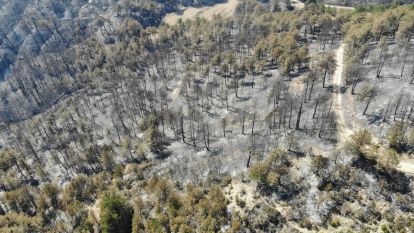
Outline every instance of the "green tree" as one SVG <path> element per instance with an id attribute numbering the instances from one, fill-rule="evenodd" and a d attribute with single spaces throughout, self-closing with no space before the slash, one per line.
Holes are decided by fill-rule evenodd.
<path id="1" fill-rule="evenodd" d="M 41 218 L 37 215 L 33 217 L 28 216 L 24 214 L 19 214 L 15 212 L 10 212 L 5 215 L 1 215 L 0 218 L 0 232 L 5 233 L 9 233 L 14 232 L 18 233 L 23 232 L 45 232 L 43 228 L 42 230 L 42 225 Z"/>
<path id="2" fill-rule="evenodd" d="M 267 188 L 275 187 L 280 185 L 282 176 L 286 175 L 288 173 L 290 164 L 287 157 L 287 152 L 282 150 L 277 149 L 271 152 L 270 156 L 265 161 L 259 162 L 255 164 L 250 168 L 249 173 L 250 178 L 258 181 L 260 185 L 262 185 Z"/>
<path id="3" fill-rule="evenodd" d="M 358 100 L 362 102 L 365 101 L 366 106 L 365 107 L 363 113 L 363 115 L 365 115 L 367 111 L 370 104 L 374 98 L 377 94 L 377 89 L 374 87 L 368 84 L 367 84 L 362 87 L 360 92 L 358 95 Z"/>
<path id="4" fill-rule="evenodd" d="M 379 78 L 381 77 L 381 73 L 386 60 L 388 55 L 387 53 L 388 51 L 388 46 L 387 48 L 388 41 L 387 37 L 382 37 L 379 41 L 377 47 L 379 51 L 378 60 L 377 74 L 376 77 Z"/>
<path id="5" fill-rule="evenodd" d="M 134 213 L 132 221 L 132 233 L 138 233 L 145 232 L 145 227 L 143 223 L 142 216 L 141 217 L 140 213 L 136 213 L 139 211 L 135 210 Z"/>
<path id="6" fill-rule="evenodd" d="M 66 204 L 69 204 L 74 201 L 78 201 L 84 203 L 90 203 L 94 200 L 95 194 L 95 187 L 91 180 L 87 177 L 83 175 L 82 175 L 75 177 L 65 188 L 63 196 L 63 199 Z"/>
<path id="7" fill-rule="evenodd" d="M 44 209 L 45 210 L 51 207 L 55 209 L 60 208 L 61 204 L 60 202 L 59 195 L 61 194 L 61 190 L 60 187 L 53 183 L 49 183 L 44 185 L 41 189 L 41 196 L 40 194 L 37 203 L 38 201 L 38 208 Z"/>
<path id="8" fill-rule="evenodd" d="M 405 134 L 404 123 L 400 122 L 397 122 L 388 132 L 388 138 L 389 146 L 392 148 L 396 149 L 401 148 L 404 144 L 404 136 Z"/>
<path id="9" fill-rule="evenodd" d="M 329 166 L 329 162 L 328 158 L 324 157 L 321 155 L 317 155 L 313 157 L 311 163 L 311 168 L 312 172 L 316 174 L 317 176 L 322 177 L 324 176 Z"/>
<path id="10" fill-rule="evenodd" d="M 23 187 L 12 191 L 6 192 L 4 195 L 5 202 L 10 209 L 17 212 L 18 213 L 24 213 L 30 216 L 34 216 L 36 211 L 35 210 L 37 207 L 33 196 L 30 191 L 27 187 Z"/>
<path id="11" fill-rule="evenodd" d="M 167 157 L 169 153 L 168 152 L 166 147 L 167 143 L 164 138 L 162 134 L 156 126 L 151 126 L 145 133 L 145 140 L 146 142 L 149 146 L 151 152 L 157 156 L 155 157 L 162 158 Z"/>
<path id="12" fill-rule="evenodd" d="M 321 56 L 319 64 L 319 69 L 322 71 L 323 75 L 323 86 L 325 89 L 326 78 L 328 74 L 332 75 L 334 73 L 336 66 L 336 61 L 333 53 L 325 53 Z"/>
<path id="13" fill-rule="evenodd" d="M 101 163 L 104 170 L 108 171 L 112 171 L 115 165 L 115 162 L 113 158 L 114 154 L 113 150 L 111 146 L 105 145 L 104 147 L 103 145 L 100 155 L 100 163 Z"/>
<path id="14" fill-rule="evenodd" d="M 112 192 L 108 192 L 103 195 L 100 206 L 101 216 L 100 222 L 103 233 L 128 233 L 132 232 L 132 226 L 133 208 L 127 203 L 125 199 L 118 194 Z"/>
<path id="15" fill-rule="evenodd" d="M 370 145 L 372 141 L 372 137 L 370 132 L 365 129 L 361 130 L 360 130 L 351 135 L 351 139 L 348 143 L 348 145 L 347 145 L 349 150 L 354 153 L 360 155 L 362 154 L 362 150 L 365 146 Z"/>
<path id="16" fill-rule="evenodd" d="M 414 148 L 414 129 L 412 129 L 410 133 L 407 141 L 409 146 L 413 148 Z"/>
<path id="17" fill-rule="evenodd" d="M 361 73 L 361 63 L 355 59 L 351 59 L 347 60 L 344 71 L 347 82 L 351 84 L 351 94 L 353 95 L 355 94 L 355 90 L 357 86 L 358 83 L 362 81 L 363 77 Z"/>
<path id="18" fill-rule="evenodd" d="M 407 60 L 410 48 L 410 41 L 414 34 L 414 13 L 410 12 L 412 13 L 405 15 L 402 17 L 396 34 L 398 41 L 399 45 L 403 48 L 402 54 L 403 52 L 403 64 L 401 70 L 400 76 L 402 77 Z M 405 49 L 405 54 L 404 52 Z"/>

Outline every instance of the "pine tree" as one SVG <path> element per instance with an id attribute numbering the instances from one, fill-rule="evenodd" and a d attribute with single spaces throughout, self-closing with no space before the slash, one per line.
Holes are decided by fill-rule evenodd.
<path id="1" fill-rule="evenodd" d="M 100 222 L 103 233 L 128 233 L 132 232 L 132 223 L 133 211 L 132 207 L 128 204 L 124 198 L 119 195 L 115 193 L 105 193 L 101 202 L 100 211 L 101 211 L 100 215 L 101 217 Z"/>

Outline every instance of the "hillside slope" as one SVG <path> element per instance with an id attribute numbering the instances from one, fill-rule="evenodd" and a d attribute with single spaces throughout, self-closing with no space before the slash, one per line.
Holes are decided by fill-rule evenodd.
<path id="1" fill-rule="evenodd" d="M 10 26 L 8 36 L 1 41 L 14 61 L 6 80 L 1 83 L 0 166 L 0 232 L 317 232 L 412 232 L 414 228 L 414 181 L 411 171 L 414 149 L 414 10 L 412 5 L 381 6 L 354 11 L 352 7 L 329 7 L 319 4 L 289 6 L 289 2 L 242 0 L 231 6 L 232 15 L 221 15 L 162 24 L 169 2 L 137 1 L 21 1 L 23 18 L 12 3 L 4 2 L 12 11 L 17 23 L 0 21 Z M 208 16 L 222 10 L 230 2 L 208 7 L 184 7 Z M 34 3 L 57 8 L 32 9 Z M 189 2 L 171 4 L 179 8 Z"/>

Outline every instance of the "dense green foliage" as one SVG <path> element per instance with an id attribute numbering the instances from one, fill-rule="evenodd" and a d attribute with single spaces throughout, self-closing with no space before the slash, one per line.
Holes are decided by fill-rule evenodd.
<path id="1" fill-rule="evenodd" d="M 110 192 L 103 194 L 100 205 L 100 219 L 101 217 L 100 223 L 103 233 L 128 233 L 132 231 L 132 224 L 133 210 L 126 201 L 125 199 L 118 194 Z"/>

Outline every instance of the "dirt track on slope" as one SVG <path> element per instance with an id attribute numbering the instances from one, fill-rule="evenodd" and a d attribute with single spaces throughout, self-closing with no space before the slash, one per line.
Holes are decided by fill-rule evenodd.
<path id="1" fill-rule="evenodd" d="M 172 95 L 172 102 L 174 103 L 179 96 L 183 85 L 183 80 L 180 80 L 177 85 L 175 89 L 173 90 Z"/>
<path id="2" fill-rule="evenodd" d="M 185 8 L 182 13 L 173 13 L 167 14 L 162 21 L 168 24 L 173 25 L 177 23 L 180 18 L 184 21 L 187 19 L 193 20 L 197 17 L 201 17 L 211 21 L 214 15 L 221 15 L 225 17 L 228 17 L 233 15 L 238 4 L 238 0 L 228 0 L 228 2 L 213 5 L 213 6 L 197 8 L 191 7 Z"/>
<path id="3" fill-rule="evenodd" d="M 238 6 L 239 0 L 228 0 L 227 2 L 223 3 L 216 4 L 212 6 L 200 7 L 201 8 L 190 7 L 184 8 L 181 13 L 169 13 L 163 18 L 163 22 L 168 24 L 173 25 L 177 23 L 179 19 L 185 20 L 189 19 L 193 20 L 197 17 L 201 17 L 211 21 L 214 15 L 220 15 L 225 17 L 229 17 L 233 15 L 237 6 Z M 292 6 L 296 9 L 301 9 L 305 7 L 304 3 L 298 0 L 292 0 Z M 340 9 L 353 10 L 353 7 L 349 7 L 330 5 L 325 6 Z"/>
<path id="4" fill-rule="evenodd" d="M 301 9 L 305 7 L 305 4 L 302 2 L 298 0 L 292 0 L 291 2 L 293 7 L 297 9 Z M 335 9 L 346 10 L 354 10 L 354 7 L 343 6 L 339 6 L 335 5 L 325 4 L 326 7 L 337 8 Z"/>
<path id="5" fill-rule="evenodd" d="M 305 7 L 305 4 L 302 2 L 298 0 L 292 0 L 291 2 L 293 7 L 297 9 L 301 9 Z"/>
<path id="6" fill-rule="evenodd" d="M 414 175 L 414 160 L 407 159 L 405 160 L 401 160 L 397 168 L 397 170 L 401 171 L 402 172 L 412 175 Z"/>
<path id="7" fill-rule="evenodd" d="M 337 8 L 335 9 L 350 10 L 354 10 L 354 7 L 343 6 L 339 6 L 335 5 L 325 4 L 326 7 Z"/>
<path id="8" fill-rule="evenodd" d="M 335 86 L 335 102 L 334 109 L 337 117 L 338 131 L 337 135 L 338 141 L 341 145 L 345 144 L 350 135 L 352 134 L 353 130 L 349 123 L 346 118 L 345 114 L 346 108 L 343 101 L 343 98 L 345 94 L 341 92 L 342 83 L 343 63 L 344 48 L 345 44 L 341 44 L 339 48 L 337 49 L 336 54 L 336 64 L 337 66 L 333 76 L 333 83 Z"/>
<path id="9" fill-rule="evenodd" d="M 346 142 L 355 130 L 363 128 L 355 117 L 356 115 L 353 96 L 351 95 L 349 89 L 344 93 L 341 92 L 341 88 L 343 84 L 343 74 L 342 76 L 344 65 L 343 59 L 344 53 L 344 44 L 341 45 L 336 52 L 336 62 L 337 66 L 333 78 L 333 83 L 335 86 L 335 101 L 334 110 L 336 114 L 337 118 L 338 130 L 337 134 L 338 142 L 338 147 L 342 147 Z M 410 159 L 402 159 L 396 169 L 407 174 L 414 175 L 414 160 Z M 375 144 L 379 142 L 378 138 L 373 135 L 372 139 Z"/>

